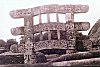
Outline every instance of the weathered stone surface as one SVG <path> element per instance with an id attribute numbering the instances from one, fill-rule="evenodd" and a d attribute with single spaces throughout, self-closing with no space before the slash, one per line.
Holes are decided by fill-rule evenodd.
<path id="1" fill-rule="evenodd" d="M 98 30 L 99 32 L 98 28 L 100 27 L 100 18 L 94 25 L 91 29 L 88 35 L 93 36 Z M 98 34 L 97 33 L 97 35 L 98 35 Z"/>
<path id="2" fill-rule="evenodd" d="M 99 50 L 100 48 L 99 44 L 100 46 L 100 41 L 99 43 L 100 39 L 100 18 L 94 25 L 91 29 L 88 35 L 90 36 L 90 39 L 93 43 L 92 47 L 93 45 L 93 50 Z"/>
<path id="3" fill-rule="evenodd" d="M 54 30 L 60 30 L 65 31 L 66 27 L 66 24 L 65 26 L 66 23 L 56 23 L 58 22 L 52 23 L 53 22 L 49 23 L 44 23 L 36 25 L 34 25 L 32 31 L 35 31 L 32 33 L 37 33 L 41 31 Z M 75 24 L 74 28 L 76 29 L 74 30 L 81 31 L 85 31 L 89 29 L 90 28 L 90 24 L 87 22 L 76 22 L 73 24 Z M 22 26 L 20 27 L 12 28 L 11 31 L 12 35 L 16 35 L 14 36 L 19 35 L 24 35 L 25 34 L 24 30 L 24 26 Z"/>
<path id="4" fill-rule="evenodd" d="M 79 31 L 84 31 L 89 29 L 90 25 L 88 22 L 82 22 L 74 23 L 74 14 L 77 13 L 84 13 L 88 11 L 89 7 L 86 5 L 63 5 L 51 4 L 53 5 L 48 5 L 40 6 L 32 8 L 16 10 L 10 12 L 10 15 L 11 17 L 16 19 L 17 18 L 24 18 L 24 26 L 17 28 L 13 28 L 11 31 L 13 35 L 24 35 L 25 39 L 25 44 L 24 63 L 31 64 L 37 63 L 37 56 L 35 52 L 36 51 L 47 49 L 65 49 L 66 51 L 66 53 L 71 53 L 75 52 L 76 48 L 75 50 L 76 42 L 76 32 Z M 50 14 L 52 13 L 56 13 L 56 17 L 57 21 L 55 23 L 51 23 L 50 20 Z M 65 14 L 65 17 L 66 23 L 61 23 L 59 22 L 59 18 L 58 14 L 60 13 L 61 14 Z M 47 23 L 42 23 L 41 14 L 47 14 Z M 34 26 L 34 22 L 33 20 L 36 15 L 40 16 L 39 17 L 39 24 L 35 25 Z M 41 32 L 46 32 L 47 36 L 43 36 L 46 35 Z M 36 39 L 36 35 L 38 37 L 37 40 L 34 39 Z M 60 32 L 64 32 L 64 34 L 63 33 L 62 33 Z M 63 36 L 61 36 L 62 34 L 63 34 Z M 44 39 L 45 37 L 46 39 L 46 40 Z M 38 34 L 38 36 L 37 35 L 35 34 Z M 67 14 L 68 12 L 68 16 Z"/>
<path id="5" fill-rule="evenodd" d="M 0 65 L 0 67 L 15 67 L 13 66 L 18 67 L 54 67 L 50 64 L 42 63 L 38 63 L 36 64 L 16 64 L 4 65 Z"/>
<path id="6" fill-rule="evenodd" d="M 25 39 L 25 48 L 24 59 L 24 63 L 29 64 L 37 63 L 36 62 L 36 56 L 34 52 L 34 46 L 33 48 L 34 43 L 33 38 L 33 33 L 32 28 L 33 30 L 32 26 L 33 28 L 33 17 L 31 16 L 26 16 L 24 19 L 24 25 Z"/>
<path id="7" fill-rule="evenodd" d="M 56 57 L 54 59 L 49 60 L 49 62 L 46 63 L 50 64 L 54 62 L 55 63 L 55 62 L 58 62 L 58 63 L 62 61 L 65 61 L 68 62 L 68 63 L 71 62 L 71 63 L 74 63 L 72 62 L 74 59 L 75 61 L 79 61 L 80 62 L 80 64 L 78 63 L 78 65 L 81 65 L 81 62 L 80 61 L 84 60 L 85 61 L 86 60 L 86 62 L 87 62 L 87 58 L 89 61 L 88 61 L 90 64 L 87 63 L 87 65 L 91 65 L 92 63 L 90 63 L 92 60 L 96 62 L 92 64 L 96 64 L 97 62 L 99 62 L 99 58 L 98 58 L 98 60 L 97 60 L 97 57 L 99 57 L 100 56 L 100 51 L 82 52 L 81 53 L 74 53 L 74 54 L 65 54 L 65 55 L 62 55 L 60 57 L 58 56 L 57 58 Z M 2 54 L 0 55 L 0 59 L 1 59 L 0 64 L 12 64 L 13 63 L 13 64 L 16 64 L 16 63 L 23 64 L 24 61 L 21 60 L 24 59 L 23 57 L 24 57 L 23 53 L 11 53 L 11 54 L 6 54 L 4 55 L 4 54 Z M 44 54 L 41 53 L 36 53 L 37 54 L 37 58 L 39 63 L 42 63 L 41 61 L 43 60 L 43 64 L 46 64 L 44 62 L 46 62 L 46 57 L 44 56 Z M 16 58 L 19 58 L 19 59 L 16 59 Z M 91 58 L 91 61 L 90 61 L 90 58 Z M 41 59 L 39 59 L 40 57 Z M 39 60 L 41 60 L 40 62 Z M 3 58 L 3 61 L 2 61 Z M 78 59 L 81 59 L 81 60 Z M 4 59 L 4 58 L 6 58 Z M 94 59 L 94 58 L 96 58 Z M 5 60 L 5 59 L 7 59 Z M 100 64 L 98 63 L 98 64 Z M 72 64 L 72 65 L 74 65 Z M 83 65 L 85 65 L 83 64 Z M 42 58 L 41 57 L 42 57 Z M 16 60 L 15 60 L 16 59 Z M 2 61 L 2 62 L 1 61 Z M 63 63 L 63 62 L 62 62 Z M 76 63 L 76 62 L 75 62 Z M 82 63 L 83 63 L 83 62 Z"/>
<path id="8" fill-rule="evenodd" d="M 52 41 L 46 40 L 48 41 L 41 41 L 37 42 L 34 44 L 34 48 L 36 51 L 46 49 L 68 49 L 68 45 L 70 45 L 69 48 L 72 44 L 72 43 L 71 39 L 70 41 L 62 40 L 58 41 L 60 40 L 50 40 Z M 72 49 L 74 49 L 73 47 Z"/>
<path id="9" fill-rule="evenodd" d="M 100 41 L 100 18 L 94 25 L 91 29 L 88 35 L 90 36 L 90 40 L 94 42 L 93 43 L 97 44 L 96 43 L 99 39 Z"/>
<path id="10" fill-rule="evenodd" d="M 0 65 L 6 64 L 4 65 L 9 64 L 23 64 L 24 62 L 24 57 L 23 53 L 7 53 L 9 54 L 5 53 L 4 54 L 0 54 Z"/>
<path id="11" fill-rule="evenodd" d="M 85 31 L 89 30 L 90 27 L 90 23 L 88 22 L 75 22 L 74 25 L 75 23 L 75 28 L 74 26 L 75 30 L 80 31 Z"/>
<path id="12" fill-rule="evenodd" d="M 78 60 L 66 61 L 59 62 L 55 62 L 51 65 L 56 66 L 93 66 L 91 65 L 97 66 L 95 65 L 99 66 L 100 64 L 99 65 L 100 61 L 100 58 L 89 58 L 91 59 L 86 59 Z"/>
<path id="13" fill-rule="evenodd" d="M 66 61 L 76 60 L 83 59 L 95 58 L 100 56 L 100 51 L 90 51 L 88 52 L 82 52 L 70 54 L 66 54 L 59 56 L 61 57 L 57 57 L 55 58 L 50 60 L 49 63 L 57 62 Z"/>
<path id="14" fill-rule="evenodd" d="M 54 13 L 84 13 L 88 11 L 89 9 L 88 5 L 63 5 L 51 4 L 53 5 L 48 5 L 40 6 L 32 8 L 24 9 L 14 10 L 10 12 L 10 16 L 13 18 L 24 18 L 24 17 L 29 15 L 34 16 L 41 14 Z"/>
<path id="15" fill-rule="evenodd" d="M 55 23 L 50 22 L 52 23 L 46 23 L 35 25 L 34 26 L 34 31 L 37 32 L 50 30 L 61 30 L 65 31 L 65 25 L 66 24 L 62 23 L 53 22 Z"/>
<path id="16" fill-rule="evenodd" d="M 24 35 L 25 34 L 24 31 L 24 27 L 23 26 L 21 27 L 11 28 L 11 34 L 15 36 L 18 35 Z"/>

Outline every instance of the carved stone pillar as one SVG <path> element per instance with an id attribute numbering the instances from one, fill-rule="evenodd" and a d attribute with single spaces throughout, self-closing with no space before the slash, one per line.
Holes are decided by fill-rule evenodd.
<path id="1" fill-rule="evenodd" d="M 49 29 L 48 32 L 48 40 L 51 40 L 51 33 Z M 50 23 L 50 16 L 48 12 L 47 15 L 47 22 Z"/>
<path id="2" fill-rule="evenodd" d="M 59 21 L 59 17 L 57 12 L 56 14 L 56 19 L 58 23 Z"/>
<path id="3" fill-rule="evenodd" d="M 44 40 L 43 39 L 43 35 L 41 30 L 40 35 L 40 41 Z"/>
<path id="4" fill-rule="evenodd" d="M 31 16 L 26 16 L 24 19 L 24 23 L 25 29 L 24 27 L 25 35 L 25 47 L 24 60 L 25 58 L 24 63 L 29 64 L 37 63 L 36 62 L 36 56 L 34 52 L 34 45 L 33 41 L 34 43 L 33 38 L 33 17 Z"/>
<path id="5" fill-rule="evenodd" d="M 57 33 L 58 37 L 57 35 L 59 41 L 60 39 L 60 30 L 57 30 Z M 59 17 L 57 12 L 56 14 L 56 19 L 58 23 L 59 21 Z"/>
<path id="6" fill-rule="evenodd" d="M 60 40 L 60 30 L 57 30 L 58 40 Z"/>
<path id="7" fill-rule="evenodd" d="M 40 33 L 40 41 L 44 40 L 43 39 L 42 31 L 38 32 Z M 39 24 L 42 24 L 41 13 L 39 16 Z"/>
<path id="8" fill-rule="evenodd" d="M 71 53 L 75 52 L 75 36 L 74 23 L 74 14 L 72 13 L 67 13 L 66 16 L 66 40 L 68 40 L 69 41 L 67 47 L 66 53 Z"/>

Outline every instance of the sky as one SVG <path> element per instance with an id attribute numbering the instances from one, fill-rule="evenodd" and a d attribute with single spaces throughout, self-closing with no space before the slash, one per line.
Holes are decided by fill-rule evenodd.
<path id="1" fill-rule="evenodd" d="M 0 39 L 2 39 L 6 41 L 8 39 L 13 39 L 11 38 L 16 39 L 17 39 L 18 42 L 20 37 L 21 36 L 13 36 L 10 31 L 11 28 L 13 28 L 17 27 L 22 26 L 24 25 L 24 21 L 23 18 L 15 19 L 11 18 L 9 14 L 10 11 L 19 9 L 23 9 L 32 8 L 38 6 L 53 4 L 57 4 L 62 5 L 70 4 L 77 5 L 75 4 L 89 5 L 89 11 L 87 13 L 83 13 L 77 14 L 75 16 L 75 21 L 79 22 L 80 21 L 84 21 L 82 22 L 87 21 L 90 23 L 91 27 L 93 26 L 100 17 L 100 0 L 0 0 Z M 84 31 L 83 34 L 87 35 L 89 31 L 91 28 L 87 31 Z"/>

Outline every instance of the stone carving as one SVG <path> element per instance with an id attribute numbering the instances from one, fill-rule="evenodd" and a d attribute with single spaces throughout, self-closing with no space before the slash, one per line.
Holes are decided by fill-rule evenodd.
<path id="1" fill-rule="evenodd" d="M 29 15 L 34 16 L 41 14 L 54 13 L 65 13 L 63 14 L 68 13 L 84 13 L 88 11 L 89 9 L 90 8 L 86 5 L 60 5 L 55 4 L 51 5 L 48 5 L 40 6 L 32 8 L 24 9 L 14 10 L 10 12 L 10 16 L 13 18 L 24 18 L 24 17 Z"/>
<path id="2" fill-rule="evenodd" d="M 46 40 L 48 41 L 40 41 L 35 43 L 34 45 L 34 49 L 37 51 L 45 49 L 68 49 L 68 45 L 71 45 L 72 43 L 72 41 L 60 40 L 61 41 L 57 40 L 50 40 L 52 41 Z"/>
<path id="3" fill-rule="evenodd" d="M 34 32 L 35 33 L 42 31 L 53 30 L 60 30 L 65 31 L 65 27 L 66 29 L 65 24 L 67 23 L 56 23 L 58 22 L 52 23 L 53 22 L 46 24 L 47 23 L 43 23 L 41 24 L 35 25 L 31 28 L 34 28 L 32 29 Z M 90 23 L 88 22 L 74 22 L 75 27 L 74 25 L 75 30 L 80 31 L 87 31 L 90 27 Z M 24 35 L 24 26 L 22 26 L 20 27 L 12 28 L 11 31 L 12 35 L 16 35 L 14 36 L 19 35 Z"/>
<path id="4" fill-rule="evenodd" d="M 25 34 L 24 31 L 24 27 L 22 26 L 23 27 L 19 27 L 13 28 L 11 30 L 11 34 L 16 36 L 17 35 L 24 35 Z"/>
<path id="5" fill-rule="evenodd" d="M 90 27 L 90 23 L 88 22 L 75 22 L 74 25 L 75 23 L 75 27 L 74 28 L 78 31 L 87 31 Z"/>
<path id="6" fill-rule="evenodd" d="M 88 11 L 89 7 L 86 5 L 63 5 L 51 4 L 53 5 L 48 5 L 40 6 L 32 8 L 15 10 L 10 12 L 11 17 L 16 19 L 17 18 L 24 18 L 24 25 L 19 27 L 13 28 L 11 30 L 12 35 L 16 35 L 14 36 L 20 35 L 24 35 L 20 38 L 22 38 L 20 41 L 20 45 L 16 46 L 15 44 L 10 47 L 11 51 L 9 52 L 1 53 L 0 56 L 0 67 L 2 66 L 5 67 L 14 67 L 12 66 L 19 67 L 31 67 L 29 66 L 35 67 L 39 67 L 43 66 L 43 67 L 62 66 L 76 66 L 95 65 L 100 65 L 100 34 L 99 36 L 100 30 L 100 19 L 98 20 L 94 26 L 93 26 L 88 35 L 84 35 L 79 31 L 87 31 L 90 27 L 90 23 L 88 22 L 74 22 L 74 14 L 79 13 L 84 13 Z M 59 18 L 59 14 L 61 14 L 61 13 L 65 14 L 65 23 L 60 22 Z M 52 13 L 56 14 L 56 20 L 55 22 L 51 22 L 50 19 L 51 19 L 50 14 Z M 47 23 L 43 23 L 42 20 L 42 14 L 47 14 Z M 37 16 L 38 14 L 39 24 L 35 25 L 34 24 L 34 17 Z M 2 52 L 2 49 L 1 50 Z M 4 64 L 6 65 L 3 65 Z"/>
<path id="7" fill-rule="evenodd" d="M 91 37 L 89 38 L 93 38 L 94 36 L 94 39 L 99 37 L 99 34 L 100 30 L 99 32 L 100 24 L 100 18 L 95 24 L 90 31 L 88 35 Z"/>
<path id="8" fill-rule="evenodd" d="M 65 31 L 65 24 L 63 23 L 58 23 L 56 22 L 52 23 L 53 22 L 46 24 L 48 23 L 46 23 L 35 25 L 34 26 L 34 31 L 37 32 L 50 30 L 61 30 Z"/>
<path id="9" fill-rule="evenodd" d="M 37 51 L 45 49 L 65 49 L 66 51 L 66 53 L 72 53 L 76 51 L 75 47 L 76 45 L 76 33 L 78 33 L 78 31 L 84 31 L 89 29 L 90 25 L 88 22 L 74 22 L 74 14 L 77 13 L 84 13 L 88 11 L 89 7 L 86 5 L 63 5 L 51 4 L 53 5 L 48 5 L 40 6 L 32 8 L 24 9 L 14 10 L 10 12 L 10 15 L 11 17 L 16 19 L 17 18 L 24 18 L 24 26 L 11 29 L 11 33 L 14 35 L 24 35 L 25 39 L 25 48 L 24 59 L 24 63 L 31 64 L 37 63 L 37 58 L 36 60 L 37 55 L 36 55 L 35 51 Z M 66 19 L 66 23 L 63 23 L 59 22 L 59 18 L 58 14 L 61 13 L 62 13 L 66 15 L 66 13 L 69 13 L 68 17 L 71 19 L 64 18 Z M 50 13 L 56 13 L 56 16 L 57 22 L 51 23 L 50 20 Z M 47 23 L 42 23 L 41 14 L 47 14 Z M 34 22 L 33 20 L 34 16 L 35 16 L 38 15 L 39 17 L 39 24 L 35 25 L 34 26 Z M 44 37 L 42 32 L 47 32 L 47 36 L 46 39 L 48 40 L 44 40 L 43 37 Z M 37 41 L 36 43 L 35 36 L 36 33 L 39 33 L 39 38 L 41 38 L 37 40 Z M 55 32 L 57 36 L 56 37 L 54 41 L 52 37 L 53 36 L 55 36 L 54 31 L 57 31 Z M 61 31 L 64 32 L 65 35 L 61 36 Z M 61 41 L 61 39 L 63 36 L 64 38 Z"/>
<path id="10" fill-rule="evenodd" d="M 99 50 L 100 48 L 99 44 L 100 46 L 100 41 L 99 43 L 100 39 L 100 18 L 94 25 L 91 29 L 88 35 L 90 36 L 90 40 L 94 43 L 92 45 L 94 49 L 95 50 Z"/>

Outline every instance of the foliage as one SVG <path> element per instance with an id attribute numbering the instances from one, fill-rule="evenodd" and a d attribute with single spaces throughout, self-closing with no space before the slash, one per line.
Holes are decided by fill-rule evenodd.
<path id="1" fill-rule="evenodd" d="M 6 49 L 10 50 L 11 45 L 19 43 L 14 39 L 8 39 L 7 42 L 6 47 L 5 45 Z"/>
<path id="2" fill-rule="evenodd" d="M 4 40 L 0 39 L 0 47 L 5 47 L 6 42 Z"/>
<path id="3" fill-rule="evenodd" d="M 18 44 L 14 44 L 10 46 L 10 51 L 14 53 L 18 53 Z"/>

